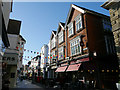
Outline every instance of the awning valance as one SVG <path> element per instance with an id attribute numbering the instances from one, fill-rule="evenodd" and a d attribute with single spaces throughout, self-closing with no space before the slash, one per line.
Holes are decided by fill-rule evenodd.
<path id="1" fill-rule="evenodd" d="M 77 64 L 69 65 L 68 69 L 66 70 L 69 71 L 78 71 L 79 67 L 80 67 L 81 63 Z"/>
<path id="2" fill-rule="evenodd" d="M 68 66 L 64 66 L 62 67 L 58 67 L 56 71 L 54 72 L 65 72 L 65 71 L 67 67 Z"/>
<path id="3" fill-rule="evenodd" d="M 78 59 L 76 63 L 82 62 L 89 61 L 89 57 L 88 58 L 84 58 L 79 60 Z"/>

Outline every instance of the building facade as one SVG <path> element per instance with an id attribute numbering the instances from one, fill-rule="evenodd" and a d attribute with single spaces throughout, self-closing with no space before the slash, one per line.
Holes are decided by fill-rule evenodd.
<path id="1" fill-rule="evenodd" d="M 51 47 L 51 49 L 51 68 L 52 70 L 53 66 L 55 67 L 53 71 L 55 73 L 52 73 L 54 78 L 57 76 L 65 77 L 67 80 L 69 82 L 77 80 L 81 80 L 85 82 L 83 83 L 93 84 L 95 87 L 103 89 L 106 88 L 112 89 L 116 88 L 115 83 L 117 82 L 118 76 L 118 63 L 115 50 L 115 45 L 113 35 L 111 28 L 112 29 L 110 22 L 110 17 L 79 6 L 72 4 L 69 11 L 65 24 L 65 26 L 63 23 L 59 23 L 59 25 L 56 35 L 53 31 L 51 37 Z M 112 73 L 107 73 L 109 72 L 114 72 Z M 56 68 L 57 65 L 57 70 Z"/>
<path id="2" fill-rule="evenodd" d="M 41 67 L 40 69 L 41 61 L 41 57 L 42 56 L 38 55 L 37 56 L 31 59 L 31 61 L 29 61 L 27 67 L 28 65 L 28 69 L 26 69 L 27 74 L 28 74 L 31 75 L 29 74 L 36 76 L 41 76 Z"/>
<path id="3" fill-rule="evenodd" d="M 114 39 L 116 48 L 117 56 L 119 60 L 118 59 L 119 63 L 119 70 L 120 68 L 120 1 L 118 0 L 119 1 L 113 0 L 109 0 L 102 5 L 100 6 L 102 7 L 108 10 L 109 10 L 111 23 L 112 25 L 112 31 L 114 35 Z M 120 77 L 119 80 L 120 82 Z"/>
<path id="4" fill-rule="evenodd" d="M 17 65 L 17 71 L 20 72 L 22 68 L 22 66 L 23 60 L 22 62 L 23 58 L 24 50 L 24 45 L 26 42 L 26 41 L 20 34 L 19 37 L 18 47 L 19 53 L 19 57 Z"/>
<path id="5" fill-rule="evenodd" d="M 20 33 L 20 31 L 21 21 L 10 19 L 9 21 L 7 33 L 8 33 L 8 38 L 10 43 L 10 47 L 6 49 L 6 50 L 3 56 L 3 59 L 2 59 L 4 63 L 7 63 L 6 76 L 5 74 L 3 78 L 6 79 L 2 81 L 4 81 L 9 80 L 10 82 L 9 87 L 12 88 L 16 86 L 17 71 L 17 69 L 18 63 L 22 62 L 19 60 L 22 59 L 21 52 L 19 49 L 20 49 L 22 50 L 22 52 L 24 51 L 20 48 L 23 46 L 18 43 L 21 42 L 20 39 L 21 37 L 19 33 Z M 23 45 L 24 47 L 24 44 Z"/>
<path id="6" fill-rule="evenodd" d="M 50 78 L 50 42 L 49 40 L 48 47 L 48 63 L 46 63 L 47 73 L 47 78 Z"/>
<path id="7" fill-rule="evenodd" d="M 5 2 L 2 0 L 0 1 L 0 74 L 1 73 L 2 73 L 1 71 L 3 71 L 5 70 L 5 68 L 7 67 L 3 68 L 1 66 L 4 64 L 6 64 L 6 63 L 2 63 L 2 57 L 5 51 L 6 47 L 9 47 L 10 45 L 8 40 L 7 31 L 9 19 L 10 12 L 12 12 L 12 2 L 13 1 L 9 0 L 11 2 Z M 1 75 L 3 74 L 1 74 L 0 77 L 0 82 L 3 82 L 2 81 L 2 76 Z M 0 90 L 2 88 L 2 84 L 0 83 Z M 4 70 L 1 70 L 3 69 L 4 69 Z"/>
<path id="8" fill-rule="evenodd" d="M 52 33 L 50 39 L 50 78 L 55 78 L 56 76 L 55 69 L 56 71 L 57 65 L 57 57 L 56 59 L 57 51 L 57 42 L 58 44 L 57 39 L 57 33 L 56 35 L 57 32 L 56 31 L 52 31 Z"/>
<path id="9" fill-rule="evenodd" d="M 9 46 L 8 36 L 7 35 L 7 31 L 9 19 L 10 12 L 12 12 L 12 0 L 9 0 L 9 2 L 4 2 L 3 0 L 1 1 L 0 2 L 0 57 L 2 57 L 1 54 L 2 56 L 5 50 L 6 49 L 4 48 Z"/>
<path id="10" fill-rule="evenodd" d="M 47 71 L 48 58 L 48 45 L 46 44 L 44 44 L 41 49 L 41 66 L 40 64 L 41 71 L 43 74 L 43 78 L 46 78 L 47 77 L 47 73 L 48 69 Z"/>

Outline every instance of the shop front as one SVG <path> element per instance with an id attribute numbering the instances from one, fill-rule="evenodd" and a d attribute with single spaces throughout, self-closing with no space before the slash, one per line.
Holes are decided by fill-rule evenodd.
<path id="1" fill-rule="evenodd" d="M 16 53 L 5 53 L 2 59 L 3 64 L 4 63 L 7 63 L 6 73 L 8 73 L 3 77 L 7 77 L 5 79 L 5 81 L 9 81 L 10 82 L 9 87 L 15 87 L 16 85 L 17 71 L 17 66 L 18 58 L 18 54 Z"/>

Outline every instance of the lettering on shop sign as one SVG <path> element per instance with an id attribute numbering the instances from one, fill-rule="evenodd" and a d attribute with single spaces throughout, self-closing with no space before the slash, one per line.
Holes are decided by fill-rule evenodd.
<path id="1" fill-rule="evenodd" d="M 15 61 L 15 57 L 3 57 L 2 60 L 13 61 Z"/>

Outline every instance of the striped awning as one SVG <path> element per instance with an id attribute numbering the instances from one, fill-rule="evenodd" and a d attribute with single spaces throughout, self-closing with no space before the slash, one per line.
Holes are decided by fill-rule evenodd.
<path id="1" fill-rule="evenodd" d="M 81 64 L 80 62 L 79 64 L 68 65 L 70 66 L 68 68 L 67 71 L 78 71 Z"/>
<path id="2" fill-rule="evenodd" d="M 54 72 L 65 72 L 65 71 L 67 67 L 68 66 L 64 66 L 62 67 L 58 67 L 56 71 Z"/>

